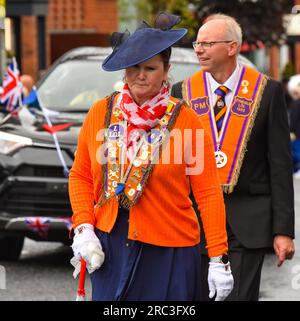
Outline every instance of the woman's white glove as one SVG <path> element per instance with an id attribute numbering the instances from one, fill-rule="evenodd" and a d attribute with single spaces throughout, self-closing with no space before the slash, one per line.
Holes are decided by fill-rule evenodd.
<path id="1" fill-rule="evenodd" d="M 234 280 L 231 271 L 229 262 L 225 264 L 223 263 L 217 263 L 209 262 L 208 276 L 209 294 L 209 298 L 213 298 L 216 293 L 215 301 L 224 301 L 231 292 L 233 288 L 234 284 Z"/>
<path id="2" fill-rule="evenodd" d="M 74 255 L 70 262 L 75 268 L 73 275 L 75 279 L 80 272 L 81 258 L 83 258 L 86 263 L 86 267 L 89 273 L 93 273 L 96 269 L 100 268 L 104 261 L 105 256 L 101 245 L 100 241 L 94 232 L 94 227 L 90 224 L 80 224 L 74 231 L 75 235 L 73 241 L 72 247 Z"/>

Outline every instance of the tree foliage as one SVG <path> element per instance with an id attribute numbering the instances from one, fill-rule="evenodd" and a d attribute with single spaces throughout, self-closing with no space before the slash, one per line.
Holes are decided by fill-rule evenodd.
<path id="1" fill-rule="evenodd" d="M 194 16 L 194 12 L 190 10 L 190 0 L 124 0 L 118 0 L 118 3 L 121 21 L 125 23 L 130 21 L 131 19 L 135 19 L 139 21 L 144 20 L 151 24 L 153 24 L 155 16 L 160 12 L 164 11 L 175 14 L 179 15 L 182 19 L 181 23 L 176 27 L 187 28 L 188 30 L 188 38 L 193 39 L 195 38 L 199 24 L 198 23 Z M 135 12 L 128 13 L 129 4 L 135 8 Z M 184 44 L 190 44 L 190 40 L 186 39 Z"/>
<path id="2" fill-rule="evenodd" d="M 262 42 L 268 46 L 285 42 L 286 38 L 283 22 L 283 15 L 291 12 L 294 2 L 293 0 L 199 0 L 118 0 L 121 17 L 128 21 L 133 18 L 139 20 L 143 19 L 149 22 L 152 22 L 157 13 L 161 11 L 167 11 L 182 16 L 182 21 L 179 27 L 186 27 L 189 31 L 188 36 L 190 40 L 186 40 L 186 44 L 190 44 L 191 40 L 196 37 L 198 28 L 201 26 L 207 16 L 213 13 L 224 13 L 235 17 L 242 27 L 243 33 L 243 40 L 252 47 L 257 46 Z M 126 16 L 126 9 L 130 3 L 136 10 L 134 16 Z"/>
<path id="3" fill-rule="evenodd" d="M 265 45 L 269 46 L 275 44 L 282 44 L 286 39 L 283 21 L 283 15 L 291 12 L 294 2 L 293 0 L 278 0 L 274 1 L 266 0 L 213 0 L 192 0 L 194 1 L 189 1 L 195 5 L 199 22 L 203 22 L 207 16 L 213 13 L 224 13 L 235 17 L 242 27 L 243 33 L 243 38 L 246 43 L 256 45 L 258 41 L 262 41 Z"/>

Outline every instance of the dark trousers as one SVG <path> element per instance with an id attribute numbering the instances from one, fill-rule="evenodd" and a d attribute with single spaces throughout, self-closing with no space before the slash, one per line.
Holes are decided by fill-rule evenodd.
<path id="1" fill-rule="evenodd" d="M 227 227 L 229 251 L 228 253 L 232 272 L 234 280 L 234 288 L 226 300 L 227 301 L 258 301 L 262 266 L 263 266 L 264 257 L 267 249 L 246 249 L 236 238 L 229 227 Z M 202 255 L 201 264 L 201 301 L 208 301 L 210 300 L 208 296 L 209 293 L 207 280 L 208 274 L 209 259 L 207 255 Z"/>

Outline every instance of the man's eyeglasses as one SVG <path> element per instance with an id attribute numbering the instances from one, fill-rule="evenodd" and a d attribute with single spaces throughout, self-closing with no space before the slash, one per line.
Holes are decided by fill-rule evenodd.
<path id="1" fill-rule="evenodd" d="M 229 43 L 234 41 L 232 40 L 230 41 L 220 41 L 204 42 L 198 42 L 196 41 L 192 42 L 192 44 L 195 50 L 198 46 L 200 46 L 204 49 L 206 49 L 210 48 L 214 45 L 218 43 Z"/>

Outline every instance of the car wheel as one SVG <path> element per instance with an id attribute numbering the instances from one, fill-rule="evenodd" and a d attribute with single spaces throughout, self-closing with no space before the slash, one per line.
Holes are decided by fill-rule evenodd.
<path id="1" fill-rule="evenodd" d="M 5 237 L 0 237 L 0 260 L 6 260 L 13 261 L 18 259 L 21 253 L 23 246 L 24 240 L 24 236 L 3 236 Z"/>

